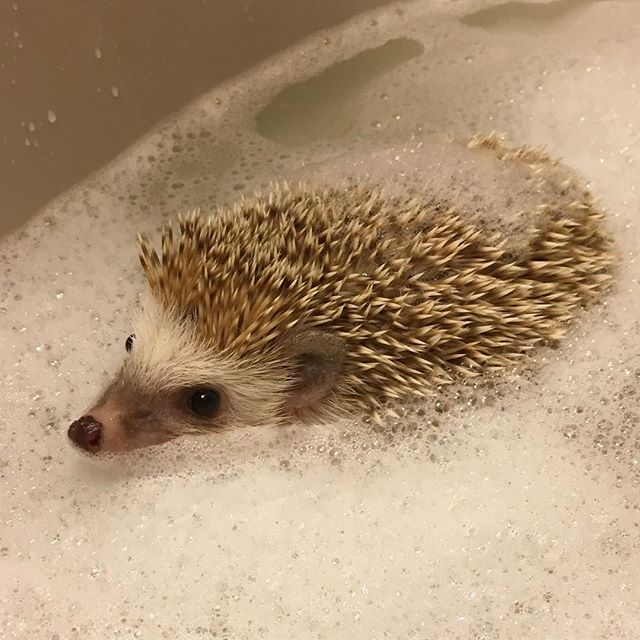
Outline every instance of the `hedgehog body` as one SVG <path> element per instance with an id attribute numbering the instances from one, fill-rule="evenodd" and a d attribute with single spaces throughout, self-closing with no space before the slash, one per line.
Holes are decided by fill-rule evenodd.
<path id="1" fill-rule="evenodd" d="M 145 239 L 141 240 L 141 260 L 151 292 L 137 320 L 131 352 L 119 375 L 90 412 L 70 427 L 69 437 L 89 451 L 126 449 L 160 442 L 187 432 L 208 432 L 241 425 L 277 424 L 295 419 L 320 420 L 346 412 L 371 410 L 385 398 L 432 394 L 437 385 L 516 364 L 536 346 L 557 340 L 583 305 L 598 296 L 608 284 L 613 257 L 611 243 L 591 196 L 549 157 L 532 149 L 506 150 L 493 137 L 474 139 L 468 146 L 526 170 L 527 178 L 557 197 L 528 207 L 505 234 L 496 220 L 488 222 L 463 216 L 452 201 L 391 195 L 361 183 L 327 186 L 275 184 L 268 191 L 207 217 L 193 214 L 180 218 L 178 234 L 166 228 L 159 256 Z"/>

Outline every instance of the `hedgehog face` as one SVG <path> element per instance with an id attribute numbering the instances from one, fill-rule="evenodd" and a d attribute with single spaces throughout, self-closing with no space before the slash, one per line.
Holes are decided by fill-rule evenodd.
<path id="1" fill-rule="evenodd" d="M 90 452 L 110 452 L 123 451 L 163 443 L 185 433 L 212 433 L 227 427 L 232 421 L 230 407 L 222 385 L 203 384 L 199 386 L 150 390 L 138 384 L 131 376 L 126 364 L 120 373 L 87 414 L 72 424 L 69 430 L 69 436 L 77 445 Z"/>
<path id="2" fill-rule="evenodd" d="M 69 439 L 88 452 L 120 452 L 162 443 L 185 434 L 208 434 L 243 426 L 277 424 L 293 413 L 307 409 L 324 398 L 335 385 L 342 363 L 340 340 L 318 331 L 297 333 L 280 348 L 258 359 L 238 358 L 215 351 L 202 342 L 189 322 L 176 320 L 176 316 L 149 300 L 136 323 L 135 334 L 126 340 L 128 356 L 120 371 L 92 408 L 69 428 Z"/>

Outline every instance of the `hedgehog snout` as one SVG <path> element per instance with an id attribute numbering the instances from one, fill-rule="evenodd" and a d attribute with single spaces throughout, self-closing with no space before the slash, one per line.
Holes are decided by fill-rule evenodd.
<path id="1" fill-rule="evenodd" d="M 85 415 L 72 423 L 68 430 L 68 437 L 74 444 L 87 451 L 93 453 L 99 451 L 102 439 L 102 424 L 91 415 Z"/>

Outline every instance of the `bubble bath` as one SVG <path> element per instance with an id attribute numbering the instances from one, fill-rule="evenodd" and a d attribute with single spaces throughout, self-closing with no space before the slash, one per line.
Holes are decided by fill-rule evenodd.
<path id="1" fill-rule="evenodd" d="M 639 246 L 640 76 L 638 66 L 640 6 L 633 2 L 460 2 L 400 3 L 315 36 L 207 95 L 145 137 L 114 162 L 53 202 L 25 227 L 1 241 L 0 372 L 5 399 L 0 409 L 0 478 L 4 498 L 0 534 L 0 636 L 4 638 L 368 638 L 637 638 L 640 630 L 640 389 Z M 328 426 L 237 432 L 207 439 L 185 439 L 119 460 L 88 460 L 67 445 L 66 430 L 122 361 L 131 314 L 145 286 L 136 256 L 135 233 L 152 233 L 180 211 L 228 203 L 277 179 L 326 173 L 365 157 L 375 176 L 393 171 L 375 153 L 392 144 L 401 165 L 429 137 L 466 136 L 496 129 L 516 144 L 542 144 L 586 179 L 606 211 L 622 258 L 611 295 L 577 324 L 557 349 L 537 350 L 531 373 L 509 372 L 489 384 L 462 386 L 439 392 L 432 400 L 394 406 L 382 427 L 366 420 Z M 403 185 L 402 171 L 388 177 Z"/>

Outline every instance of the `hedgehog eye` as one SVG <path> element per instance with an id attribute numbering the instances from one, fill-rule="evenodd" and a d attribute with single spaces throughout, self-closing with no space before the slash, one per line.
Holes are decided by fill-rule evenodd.
<path id="1" fill-rule="evenodd" d="M 127 352 L 130 352 L 133 346 L 134 338 L 135 340 L 135 336 L 136 335 L 132 334 L 127 337 L 127 338 L 125 342 L 125 348 Z"/>
<path id="2" fill-rule="evenodd" d="M 188 407 L 197 415 L 201 417 L 211 417 L 216 414 L 220 407 L 220 394 L 216 390 L 208 388 L 198 388 L 191 391 L 188 397 L 187 402 Z"/>

